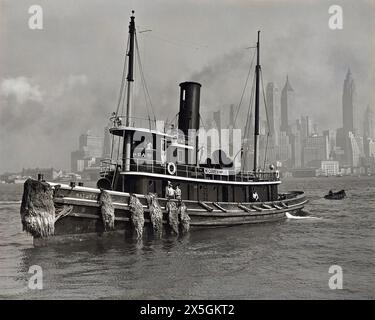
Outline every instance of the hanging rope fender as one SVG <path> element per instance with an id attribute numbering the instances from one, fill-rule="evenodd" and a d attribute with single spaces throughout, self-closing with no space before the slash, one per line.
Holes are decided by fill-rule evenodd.
<path id="1" fill-rule="evenodd" d="M 174 234 L 177 235 L 179 234 L 179 221 L 178 210 L 177 206 L 175 202 L 170 200 L 166 203 L 166 207 L 168 214 L 168 222 L 171 229 Z"/>
<path id="2" fill-rule="evenodd" d="M 53 200 L 53 188 L 47 183 L 31 179 L 27 179 L 24 184 L 24 188 L 20 212 L 23 230 L 35 237 L 42 238 L 48 237 L 54 235 L 55 212 L 55 208 Z"/>
<path id="3" fill-rule="evenodd" d="M 101 189 L 100 192 L 99 198 L 99 202 L 104 229 L 105 231 L 109 231 L 114 230 L 114 223 L 115 219 L 114 208 L 113 206 L 111 197 L 107 190 Z"/>
<path id="4" fill-rule="evenodd" d="M 190 221 L 191 219 L 188 214 L 186 205 L 182 202 L 181 202 L 178 209 L 179 214 L 180 218 L 180 225 L 182 234 L 183 234 L 187 233 L 190 229 Z"/>
<path id="5" fill-rule="evenodd" d="M 131 220 L 135 229 L 137 234 L 137 238 L 139 239 L 142 237 L 145 219 L 144 218 L 144 211 L 143 206 L 139 199 L 135 196 L 131 194 L 129 204 L 131 215 Z"/>
<path id="6" fill-rule="evenodd" d="M 163 217 L 162 210 L 159 204 L 157 199 L 157 195 L 153 193 L 149 193 L 146 197 L 150 212 L 150 219 L 152 224 L 153 230 L 155 235 L 160 237 L 162 235 L 162 231 Z"/>

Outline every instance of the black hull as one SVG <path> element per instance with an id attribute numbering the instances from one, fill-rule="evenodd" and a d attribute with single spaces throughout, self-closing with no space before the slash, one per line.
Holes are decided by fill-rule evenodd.
<path id="1" fill-rule="evenodd" d="M 80 240 L 92 236 L 107 236 L 111 234 L 121 233 L 126 237 L 135 237 L 135 232 L 132 223 L 129 204 L 130 193 L 110 192 L 112 198 L 115 215 L 114 231 L 105 231 L 98 197 L 100 190 L 91 188 L 77 187 L 73 189 L 68 186 L 60 186 L 56 192 L 53 202 L 56 208 L 69 208 L 69 213 L 55 221 L 54 236 L 43 238 L 33 237 L 36 244 L 52 240 L 60 241 L 63 237 Z M 187 212 L 190 218 L 190 229 L 225 227 L 248 224 L 255 224 L 279 221 L 285 219 L 285 212 L 294 213 L 302 210 L 307 201 L 303 192 L 292 192 L 283 196 L 283 200 L 267 202 L 238 203 L 232 202 L 201 202 L 190 200 L 183 201 L 187 208 Z M 145 195 L 136 195 L 143 205 L 145 222 L 143 235 L 152 235 L 153 233 L 147 201 Z M 168 219 L 168 213 L 166 209 L 167 199 L 163 198 L 157 198 L 163 213 L 163 235 L 172 234 Z"/>

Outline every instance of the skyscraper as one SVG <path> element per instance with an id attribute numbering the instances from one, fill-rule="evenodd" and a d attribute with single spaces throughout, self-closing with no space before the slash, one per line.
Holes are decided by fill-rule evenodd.
<path id="1" fill-rule="evenodd" d="M 375 137 L 375 121 L 373 109 L 372 111 L 369 105 L 368 105 L 365 112 L 364 119 L 364 137 L 374 139 Z"/>
<path id="2" fill-rule="evenodd" d="M 289 113 L 293 104 L 294 96 L 294 91 L 289 82 L 288 76 L 287 76 L 285 85 L 284 86 L 281 93 L 281 126 L 280 130 L 286 132 L 288 132 L 288 127 L 290 119 L 291 120 L 289 116 Z"/>
<path id="3" fill-rule="evenodd" d="M 357 149 L 353 147 L 354 136 L 357 134 L 357 110 L 354 102 L 355 98 L 355 86 L 353 78 L 349 67 L 347 72 L 343 87 L 342 103 L 343 113 L 343 134 L 344 152 L 346 160 L 346 164 L 353 167 L 357 165 L 357 161 L 353 160 L 357 158 L 352 153 Z"/>
<path id="4" fill-rule="evenodd" d="M 108 126 L 104 128 L 104 137 L 103 154 L 103 158 L 108 159 L 112 158 L 111 157 L 111 152 L 112 142 L 111 135 L 109 131 L 109 127 Z"/>
<path id="5" fill-rule="evenodd" d="M 303 155 L 303 163 L 305 167 L 315 167 L 313 166 L 319 167 L 320 161 L 324 160 L 328 160 L 329 156 L 329 147 L 328 136 L 323 136 L 313 135 L 306 138 L 304 142 Z"/>
<path id="6" fill-rule="evenodd" d="M 346 77 L 344 82 L 342 100 L 343 114 L 343 127 L 345 136 L 349 138 L 349 131 L 356 135 L 357 125 L 357 112 L 356 107 L 354 103 L 355 97 L 355 86 L 353 78 L 349 67 L 347 72 Z"/>
<path id="7" fill-rule="evenodd" d="M 301 135 L 304 139 L 305 138 L 311 135 L 312 128 L 312 124 L 311 119 L 307 116 L 301 116 Z"/>
<path id="8" fill-rule="evenodd" d="M 280 103 L 279 105 L 280 97 L 280 93 L 278 87 L 273 84 L 275 83 L 271 82 L 267 84 L 266 91 L 266 101 L 268 116 L 269 124 L 269 128 L 270 134 L 275 145 L 278 145 L 279 137 L 279 132 L 281 123 L 280 120 Z"/>

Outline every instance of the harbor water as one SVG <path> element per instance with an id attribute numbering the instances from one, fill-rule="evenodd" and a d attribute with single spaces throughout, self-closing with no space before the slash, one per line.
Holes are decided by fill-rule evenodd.
<path id="1" fill-rule="evenodd" d="M 290 179 L 283 182 L 281 190 L 304 190 L 310 202 L 305 208 L 310 218 L 298 219 L 290 214 L 283 222 L 191 231 L 186 236 L 155 239 L 132 240 L 118 236 L 104 239 L 97 237 L 88 240 L 34 247 L 31 237 L 22 232 L 19 211 L 23 185 L 13 184 L 0 184 L 0 298 L 11 299 L 375 299 L 375 177 L 338 177 L 330 178 Z M 342 289 L 330 289 L 329 281 L 333 274 L 328 271 L 332 265 L 341 266 L 343 278 Z M 41 266 L 43 289 L 33 289 L 28 286 L 33 273 L 29 273 L 30 266 Z M 345 200 L 327 200 L 322 197 L 331 189 L 335 191 L 345 189 L 348 196 Z"/>

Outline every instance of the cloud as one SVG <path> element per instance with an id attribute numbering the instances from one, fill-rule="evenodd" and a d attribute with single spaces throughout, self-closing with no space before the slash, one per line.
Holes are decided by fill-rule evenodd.
<path id="1" fill-rule="evenodd" d="M 16 78 L 10 78 L 2 80 L 0 88 L 1 95 L 7 97 L 14 96 L 17 102 L 21 104 L 26 103 L 24 102 L 29 101 L 42 102 L 43 95 L 40 90 L 38 85 L 32 83 L 30 79 L 26 77 L 21 76 Z"/>
<path id="2" fill-rule="evenodd" d="M 73 88 L 77 86 L 83 86 L 87 85 L 88 81 L 88 79 L 86 75 L 82 74 L 78 75 L 70 75 L 67 80 L 67 84 L 68 88 Z"/>
<path id="3" fill-rule="evenodd" d="M 51 92 L 52 97 L 55 98 L 60 97 L 76 89 L 81 89 L 86 86 L 87 86 L 89 81 L 87 75 L 83 74 L 72 74 L 60 81 L 58 85 L 52 90 L 50 90 Z"/>
<path id="4" fill-rule="evenodd" d="M 374 1 L 352 1 L 340 0 L 344 11 L 344 29 L 333 31 L 328 28 L 328 3 L 324 0 L 282 0 L 227 0 L 192 0 L 181 2 L 166 0 L 148 1 L 110 0 L 106 6 L 99 0 L 41 1 L 45 15 L 44 31 L 40 32 L 29 30 L 25 21 L 25 11 L 30 0 L 2 0 L 5 18 L 0 22 L 0 171 L 17 170 L 25 166 L 52 166 L 68 168 L 71 151 L 76 149 L 78 136 L 89 129 L 96 129 L 100 135 L 109 115 L 116 109 L 124 57 L 126 53 L 128 21 L 131 9 L 135 9 L 137 29 L 150 28 L 152 32 L 138 33 L 141 59 L 154 111 L 158 119 L 174 118 L 179 106 L 179 83 L 185 81 L 197 81 L 202 83 L 201 96 L 201 117 L 220 108 L 228 114 L 229 104 L 238 106 L 249 66 L 251 51 L 244 49 L 255 44 L 257 30 L 261 30 L 261 61 L 265 85 L 271 80 L 282 90 L 287 73 L 295 92 L 296 100 L 294 116 L 307 115 L 319 123 L 320 129 L 337 128 L 342 125 L 342 112 L 341 99 L 343 82 L 347 68 L 351 67 L 357 87 L 359 107 L 370 105 L 375 109 L 374 41 L 370 31 L 374 29 Z M 147 110 L 143 90 L 134 90 L 134 116 L 146 118 Z M 252 81 L 251 77 L 238 119 L 238 124 L 245 121 Z M 138 71 L 136 67 L 135 88 L 141 89 Z"/>

